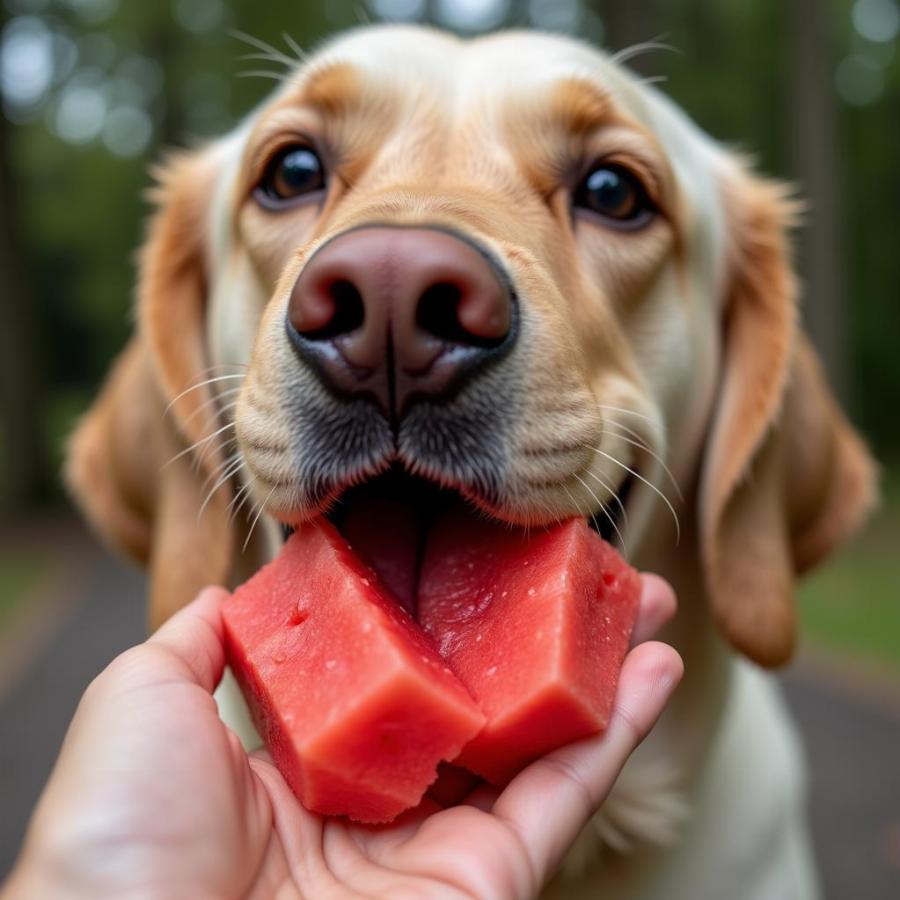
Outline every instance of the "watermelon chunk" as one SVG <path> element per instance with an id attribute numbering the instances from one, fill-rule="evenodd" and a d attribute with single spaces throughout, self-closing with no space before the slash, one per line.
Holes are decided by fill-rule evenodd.
<path id="1" fill-rule="evenodd" d="M 443 515 L 432 527 L 422 565 L 418 593 L 418 622 L 437 642 L 439 650 L 477 702 L 488 721 L 482 731 L 466 746 L 457 763 L 497 784 L 504 784 L 523 766 L 550 750 L 605 729 L 611 713 L 618 677 L 636 617 L 641 577 L 580 518 L 550 528 L 525 531 L 482 519 L 462 510 Z"/>
<path id="2" fill-rule="evenodd" d="M 224 608 L 227 657 L 245 696 L 258 729 L 286 781 L 306 808 L 327 815 L 346 815 L 362 822 L 385 822 L 418 803 L 435 776 L 439 761 L 452 759 L 483 725 L 483 715 L 427 638 L 328 522 L 320 519 L 293 534 L 277 558 L 235 591 Z"/>

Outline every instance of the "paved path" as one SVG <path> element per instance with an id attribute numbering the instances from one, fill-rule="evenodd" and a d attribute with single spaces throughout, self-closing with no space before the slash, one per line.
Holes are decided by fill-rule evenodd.
<path id="1" fill-rule="evenodd" d="M 83 582 L 72 585 L 72 614 L 64 620 L 37 660 L 11 685 L 0 695 L 0 823 L 0 877 L 7 872 L 16 856 L 30 812 L 48 775 L 79 697 L 90 680 L 120 651 L 142 639 L 144 628 L 143 589 L 142 578 L 137 572 L 106 556 L 98 555 L 96 563 L 88 568 Z"/>
<path id="2" fill-rule="evenodd" d="M 895 900 L 900 897 L 900 703 L 892 710 L 889 703 L 861 701 L 858 694 L 799 670 L 785 678 L 786 692 L 805 736 L 811 762 L 813 827 L 827 900 Z M 84 577 L 71 585 L 72 603 L 68 616 L 61 614 L 59 628 L 46 643 L 43 652 L 12 684 L 0 685 L 0 855 L 0 878 L 7 872 L 17 852 L 30 811 L 49 772 L 71 714 L 84 687 L 114 654 L 143 637 L 143 587 L 140 575 L 98 552 L 95 560 L 82 567 Z"/>

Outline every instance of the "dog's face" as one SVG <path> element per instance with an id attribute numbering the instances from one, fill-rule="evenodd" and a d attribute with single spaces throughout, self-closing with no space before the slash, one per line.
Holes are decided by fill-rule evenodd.
<path id="1" fill-rule="evenodd" d="M 395 463 L 456 490 L 496 517 L 525 524 L 584 514 L 625 529 L 615 492 L 640 477 L 632 503 L 654 487 L 672 493 L 659 465 L 669 431 L 700 420 L 710 404 L 714 365 L 712 287 L 715 273 L 684 257 L 692 218 L 708 223 L 716 212 L 701 208 L 703 187 L 686 191 L 676 182 L 672 161 L 647 123 L 641 123 L 638 99 L 615 70 L 581 47 L 547 37 L 508 35 L 471 43 L 417 30 L 388 29 L 351 35 L 312 60 L 255 118 L 244 143 L 230 210 L 236 230 L 229 254 L 244 255 L 260 286 L 254 297 L 232 284 L 213 285 L 211 316 L 226 323 L 238 309 L 259 326 L 218 342 L 218 362 L 250 362 L 236 411 L 237 437 L 259 502 L 287 523 L 308 517 L 345 489 Z M 414 298 L 396 286 L 386 302 L 372 272 L 393 268 L 398 282 L 414 282 Z M 394 359 L 370 336 L 363 331 L 386 328 Z M 500 320 L 493 332 L 478 316 Z M 386 382 L 394 397 L 378 397 Z M 721 241 L 710 228 L 702 240 Z"/>
<path id="2" fill-rule="evenodd" d="M 108 394 L 78 436 L 71 472 L 100 525 L 141 555 L 177 545 L 172 529 L 205 547 L 208 566 L 177 581 L 177 604 L 187 600 L 196 580 L 227 578 L 234 538 L 228 509 L 249 498 L 266 515 L 292 525 L 332 507 L 354 486 L 392 476 L 442 486 L 496 518 L 527 525 L 585 515 L 632 552 L 652 527 L 675 535 L 675 515 L 690 520 L 718 621 L 734 644 L 765 663 L 785 659 L 794 636 L 789 593 L 794 573 L 822 555 L 858 520 L 870 497 L 868 459 L 827 394 L 807 349 L 795 336 L 793 286 L 783 244 L 791 208 L 777 187 L 761 181 L 700 133 L 669 103 L 604 56 L 563 38 L 513 32 L 465 42 L 435 32 L 395 27 L 359 30 L 331 44 L 289 76 L 274 97 L 225 140 L 171 165 L 163 180 L 162 207 L 144 254 L 138 340 Z M 133 405 L 137 384 L 157 386 L 155 413 L 170 402 L 176 418 L 164 450 L 195 457 L 208 476 L 202 491 L 185 471 L 150 479 L 134 473 L 134 461 L 113 465 L 121 490 L 96 485 L 97 453 L 112 441 L 113 392 Z M 205 524 L 182 521 L 193 496 L 199 505 L 212 484 Z M 216 380 L 192 391 L 210 367 Z"/>

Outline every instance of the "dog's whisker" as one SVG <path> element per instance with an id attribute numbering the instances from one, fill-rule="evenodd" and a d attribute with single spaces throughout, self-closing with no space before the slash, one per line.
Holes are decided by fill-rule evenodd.
<path id="1" fill-rule="evenodd" d="M 627 549 L 621 532 L 619 529 L 614 517 L 610 513 L 606 506 L 597 496 L 591 488 L 577 473 L 573 473 L 574 476 L 590 495 L 611 524 L 618 538 L 623 551 L 627 556 Z M 590 516 L 594 521 L 596 528 L 596 522 L 595 513 Z"/>
<path id="2" fill-rule="evenodd" d="M 190 453 L 199 447 L 207 444 L 227 429 L 234 427 L 235 423 L 230 421 L 224 425 L 180 451 L 164 464 L 162 467 L 164 469 L 186 455 Z"/>
<path id="3" fill-rule="evenodd" d="M 617 419 L 612 419 L 598 415 L 597 420 L 603 429 L 624 442 L 636 447 L 649 456 L 661 467 L 671 483 L 680 501 L 684 499 L 683 493 L 676 478 L 660 454 L 652 448 L 641 433 Z M 653 426 L 657 426 L 657 421 L 652 417 L 627 408 L 605 404 L 598 404 L 596 408 L 635 416 L 648 422 Z M 610 429 L 618 428 L 630 435 L 632 440 Z"/>
<path id="4" fill-rule="evenodd" d="M 657 425 L 657 420 L 649 415 L 627 408 L 605 404 L 596 404 L 597 408 L 621 413 L 637 417 L 645 420 L 654 425 Z"/>
<path id="5" fill-rule="evenodd" d="M 361 3 L 357 2 L 352 5 L 352 10 L 359 25 L 372 25 L 375 21 L 367 8 Z"/>
<path id="6" fill-rule="evenodd" d="M 243 363 L 221 363 L 210 366 L 198 371 L 197 375 L 204 375 L 225 370 L 238 368 L 245 371 L 249 368 L 249 364 Z"/>
<path id="7" fill-rule="evenodd" d="M 642 444 L 643 448 L 649 451 L 650 449 L 641 433 L 635 429 L 615 419 L 600 417 L 598 420 L 603 427 L 615 426 L 623 431 Z"/>
<path id="8" fill-rule="evenodd" d="M 226 469 L 208 492 L 200 507 L 197 517 L 198 521 L 202 517 L 203 513 L 211 500 L 221 486 L 225 484 L 232 476 L 236 475 L 245 464 L 245 462 L 242 457 L 238 455 Z"/>
<path id="9" fill-rule="evenodd" d="M 185 423 L 189 423 L 204 410 L 220 402 L 223 398 L 237 394 L 243 389 L 238 387 L 216 394 L 205 401 L 185 419 Z M 221 404 L 220 411 L 225 412 L 234 409 L 237 405 L 237 399 L 230 402 Z"/>
<path id="10" fill-rule="evenodd" d="M 286 32 L 282 32 L 282 38 L 284 42 L 295 55 L 297 63 L 304 63 L 307 59 L 307 54 L 303 49 L 290 34 Z"/>
<path id="11" fill-rule="evenodd" d="M 201 490 L 205 491 L 207 487 L 227 469 L 234 466 L 234 464 L 242 455 L 236 451 L 228 455 L 211 471 L 207 474 L 202 483 Z"/>
<path id="12" fill-rule="evenodd" d="M 292 59 L 272 45 L 259 38 L 237 29 L 232 29 L 229 33 L 231 36 L 267 55 L 266 58 L 273 62 L 283 63 L 293 68 L 297 61 Z"/>
<path id="13" fill-rule="evenodd" d="M 238 62 L 247 62 L 251 61 L 270 62 L 274 64 L 281 65 L 288 69 L 293 69 L 296 63 L 292 62 L 287 62 L 281 59 L 273 58 L 269 55 L 264 53 L 249 53 L 238 56 Z"/>
<path id="14" fill-rule="evenodd" d="M 253 70 L 243 70 L 235 73 L 235 77 L 242 78 L 260 77 L 265 78 L 279 82 L 283 82 L 287 76 L 287 73 L 281 73 L 258 69 Z"/>
<path id="15" fill-rule="evenodd" d="M 200 451 L 196 458 L 196 465 L 199 466 L 208 462 L 208 456 L 215 452 L 216 446 L 224 459 L 234 455 L 236 451 L 236 436 L 234 435 L 228 438 L 224 438 L 215 444 L 209 444 Z M 234 427 L 235 423 L 233 420 L 228 423 Z"/>
<path id="16" fill-rule="evenodd" d="M 229 445 L 234 443 L 236 439 L 232 438 L 220 440 L 216 446 L 222 451 L 222 455 L 217 465 L 213 467 L 209 474 L 204 478 L 203 489 L 215 475 L 233 458 L 233 454 L 229 450 Z M 202 452 L 195 455 L 192 459 L 192 469 L 197 475 L 202 465 L 207 462 L 207 454 L 214 445 L 210 443 Z M 236 424 L 232 421 L 226 424 Z"/>
<path id="17" fill-rule="evenodd" d="M 661 456 L 654 451 L 644 442 L 639 438 L 634 440 L 624 435 L 611 432 L 615 438 L 636 447 L 649 455 L 654 461 L 658 463 L 669 479 L 680 501 L 684 500 L 683 493 L 674 475 L 664 461 Z M 613 422 L 606 422 L 603 427 L 614 426 L 623 427 L 621 423 Z"/>
<path id="18" fill-rule="evenodd" d="M 250 482 L 245 482 L 235 493 L 234 495 L 227 505 L 226 510 L 229 514 L 233 514 L 235 510 L 235 505 L 248 489 Z"/>
<path id="19" fill-rule="evenodd" d="M 211 462 L 210 457 L 215 455 L 219 451 L 222 458 L 228 458 L 236 443 L 236 433 L 230 436 L 214 435 L 219 439 L 205 444 L 194 457 L 194 461 L 195 471 L 199 471 L 199 467 L 208 465 Z M 228 427 L 235 428 L 236 424 L 232 418 L 222 426 L 221 430 L 227 431 Z"/>
<path id="20" fill-rule="evenodd" d="M 590 447 L 597 453 L 624 469 L 656 493 L 663 501 L 672 515 L 676 529 L 676 546 L 680 541 L 680 522 L 676 511 L 673 505 L 663 491 L 662 491 L 639 473 L 613 456 L 599 448 L 595 447 Z"/>
<path id="21" fill-rule="evenodd" d="M 581 509 L 581 506 L 566 485 L 562 484 L 563 489 L 568 496 L 579 515 L 583 515 L 584 514 Z"/>
<path id="22" fill-rule="evenodd" d="M 611 496 L 617 504 L 622 514 L 622 519 L 623 523 L 627 528 L 628 522 L 628 518 L 626 509 L 621 499 L 612 486 L 602 479 L 595 473 L 589 470 L 587 474 L 600 484 Z"/>
<path id="23" fill-rule="evenodd" d="M 259 507 L 253 520 L 242 547 L 242 553 L 245 552 L 252 536 L 254 530 L 269 500 L 274 493 L 278 486 L 274 485 L 263 502 L 259 504 Z"/>
<path id="24" fill-rule="evenodd" d="M 252 507 L 252 486 L 258 482 L 258 480 L 254 474 L 251 479 L 247 484 L 248 490 L 245 492 L 243 497 L 234 509 L 234 520 L 236 520 L 238 515 L 248 501 L 251 501 L 251 509 Z"/>
<path id="25" fill-rule="evenodd" d="M 209 472 L 207 474 L 200 486 L 201 493 L 206 491 L 207 486 L 213 481 L 229 466 L 233 464 L 240 454 L 236 451 L 233 453 L 226 455 L 222 461 Z"/>
<path id="26" fill-rule="evenodd" d="M 187 388 L 180 393 L 169 402 L 164 411 L 164 415 L 168 414 L 173 406 L 182 398 L 194 391 L 200 389 L 205 386 L 222 381 L 239 378 L 245 378 L 245 372 L 238 374 L 228 374 L 206 379 Z"/>
<path id="27" fill-rule="evenodd" d="M 246 481 L 239 489 L 226 508 L 229 521 L 234 521 L 247 500 L 251 495 L 251 488 L 256 479 L 254 475 L 251 480 Z"/>
<path id="28" fill-rule="evenodd" d="M 638 57 L 657 50 L 678 53 L 682 52 L 677 48 L 663 41 L 666 35 L 663 34 L 646 41 L 633 44 L 618 50 L 609 57 L 610 62 L 617 64 L 623 64 Z"/>

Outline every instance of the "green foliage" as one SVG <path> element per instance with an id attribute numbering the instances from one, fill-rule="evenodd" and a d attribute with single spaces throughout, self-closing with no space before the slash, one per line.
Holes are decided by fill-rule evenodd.
<path id="1" fill-rule="evenodd" d="M 885 481 L 883 504 L 870 525 L 854 544 L 804 582 L 800 592 L 800 613 L 805 632 L 813 644 L 877 659 L 900 671 L 900 559 L 897 552 L 900 533 L 900 465 L 888 471 Z"/>
<path id="2" fill-rule="evenodd" d="M 0 629 L 8 622 L 22 601 L 26 599 L 29 593 L 37 587 L 45 573 L 45 567 L 37 556 L 25 557 L 3 553 L 0 557 Z"/>

